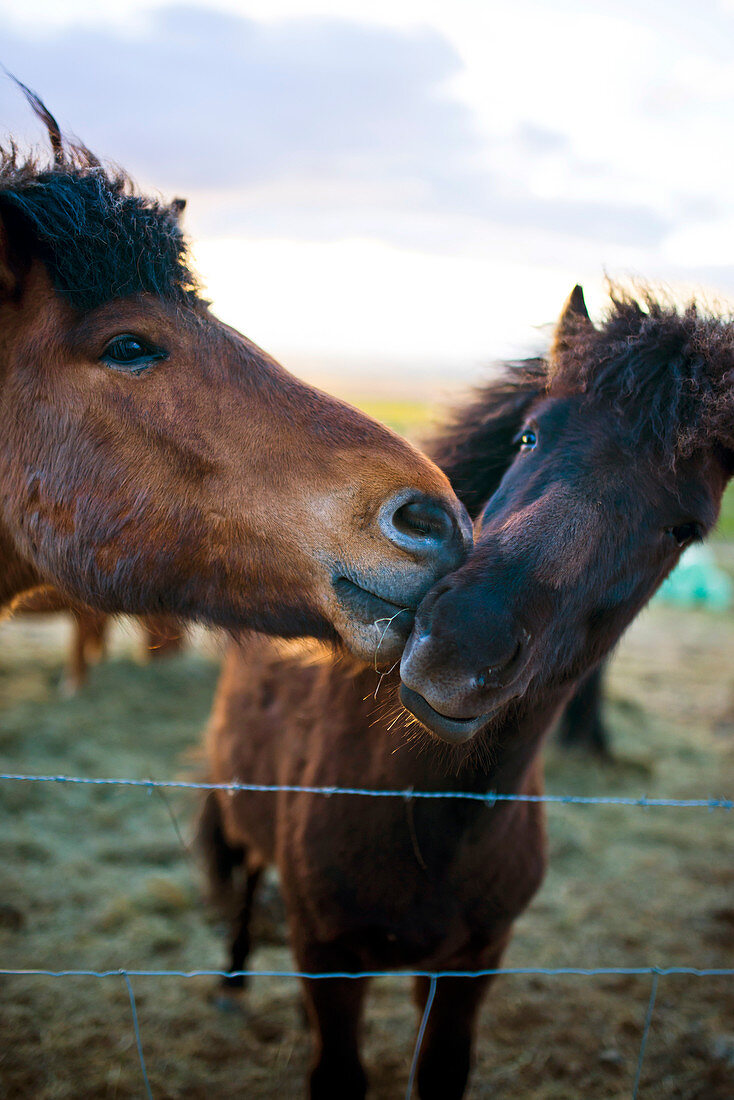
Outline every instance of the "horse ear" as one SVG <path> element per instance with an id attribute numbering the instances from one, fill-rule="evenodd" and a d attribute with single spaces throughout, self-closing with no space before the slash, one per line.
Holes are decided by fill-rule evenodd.
<path id="1" fill-rule="evenodd" d="M 176 220 L 180 221 L 187 204 L 187 200 L 182 197 L 175 197 L 170 204 L 170 209 Z"/>
<path id="2" fill-rule="evenodd" d="M 593 327 L 585 301 L 582 287 L 578 283 L 572 290 L 565 303 L 556 327 L 550 353 L 551 360 L 564 351 L 568 349 L 573 339 L 585 330 L 590 332 Z"/>

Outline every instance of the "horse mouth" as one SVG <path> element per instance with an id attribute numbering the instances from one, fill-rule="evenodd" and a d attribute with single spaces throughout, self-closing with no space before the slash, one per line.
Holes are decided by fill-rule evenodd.
<path id="1" fill-rule="evenodd" d="M 399 694 L 402 705 L 430 732 L 445 742 L 458 745 L 468 741 L 487 725 L 492 717 L 491 713 L 465 719 L 450 718 L 437 711 L 417 692 L 401 683 Z"/>
<path id="2" fill-rule="evenodd" d="M 398 605 L 375 593 L 362 587 L 346 577 L 342 576 L 333 580 L 333 586 L 336 596 L 340 603 L 349 614 L 365 623 L 376 626 L 380 634 L 399 633 L 406 640 L 413 626 L 415 609 Z"/>

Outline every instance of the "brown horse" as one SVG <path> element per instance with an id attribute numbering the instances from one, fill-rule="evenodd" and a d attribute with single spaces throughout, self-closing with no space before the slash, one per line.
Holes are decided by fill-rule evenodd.
<path id="1" fill-rule="evenodd" d="M 733 464 L 734 325 L 661 306 L 618 297 L 602 330 L 593 329 L 577 289 L 561 321 L 551 360 L 521 363 L 483 391 L 439 440 L 437 451 L 480 525 L 477 545 L 466 564 L 429 594 L 419 610 L 403 663 L 403 687 L 395 671 L 380 679 L 373 669 L 325 657 L 289 657 L 264 638 L 248 639 L 228 654 L 207 739 L 212 780 L 222 782 L 539 794 L 543 783 L 539 754 L 542 738 L 581 677 L 602 657 L 677 560 L 683 545 L 711 530 Z M 515 921 L 539 887 L 545 867 L 545 819 L 541 804 L 315 795 L 282 791 L 277 794 L 216 792 L 208 800 L 201 824 L 214 886 L 237 903 L 230 969 L 243 969 L 249 948 L 248 917 L 260 870 L 271 861 L 279 867 L 297 965 L 306 972 L 352 972 L 399 967 L 431 971 L 497 969 Z M 307 1003 L 316 1039 L 310 1094 L 316 1098 L 363 1098 L 367 1083 L 358 1052 L 365 979 L 306 980 Z M 467 1082 L 477 1013 L 489 979 L 439 978 L 418 1065 L 418 1088 L 423 1100 L 459 1098 Z M 449 745 L 420 744 L 421 752 L 395 750 L 419 731 L 397 704 L 398 689 L 413 711 Z M 418 1008 L 426 1003 L 428 980 L 415 982 Z"/>
<path id="2" fill-rule="evenodd" d="M 343 639 L 357 653 L 391 659 L 398 655 L 420 598 L 439 577 L 460 563 L 470 542 L 470 525 L 442 473 L 409 444 L 356 410 L 292 377 L 259 348 L 214 317 L 196 289 L 179 223 L 182 201 L 166 206 L 136 193 L 125 175 L 105 169 L 85 147 L 65 142 L 54 119 L 31 92 L 28 98 L 48 128 L 55 156 L 51 166 L 20 158 L 14 146 L 0 154 L 0 608 L 39 584 L 51 583 L 67 597 L 103 611 L 196 617 L 227 627 L 254 626 L 267 632 Z"/>
<path id="3" fill-rule="evenodd" d="M 62 614 L 69 617 L 72 623 L 72 637 L 63 681 L 64 689 L 73 693 L 84 686 L 88 680 L 90 667 L 106 655 L 108 634 L 111 618 L 108 614 L 83 605 L 72 603 L 51 587 L 39 587 L 15 599 L 13 607 L 14 616 L 38 615 L 43 616 Z M 161 616 L 145 616 L 140 621 L 144 639 L 144 655 L 153 661 L 180 652 L 185 643 L 186 629 L 176 618 Z"/>

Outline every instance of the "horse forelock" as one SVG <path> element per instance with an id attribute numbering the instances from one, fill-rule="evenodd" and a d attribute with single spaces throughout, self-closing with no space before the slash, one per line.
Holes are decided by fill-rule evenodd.
<path id="1" fill-rule="evenodd" d="M 50 164 L 31 156 L 21 157 L 15 144 L 0 149 L 0 213 L 15 229 L 19 248 L 27 248 L 44 262 L 56 291 L 78 309 L 90 310 L 114 299 L 146 293 L 181 302 L 197 299 L 197 281 L 189 266 L 187 241 L 178 224 L 179 209 L 175 201 L 169 205 L 137 192 L 129 176 L 117 168 L 103 166 L 95 156 L 81 144 L 66 142 Z"/>

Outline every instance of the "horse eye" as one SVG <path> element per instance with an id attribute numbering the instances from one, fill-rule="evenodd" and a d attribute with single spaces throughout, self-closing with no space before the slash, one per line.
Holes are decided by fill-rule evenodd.
<path id="1" fill-rule="evenodd" d="M 130 334 L 122 334 L 107 342 L 100 359 L 108 365 L 118 369 L 123 369 L 133 373 L 139 373 L 149 367 L 152 363 L 166 357 L 161 349 L 154 347 L 141 338 Z"/>
<path id="2" fill-rule="evenodd" d="M 666 532 L 673 537 L 679 547 L 683 547 L 695 541 L 701 541 L 702 537 L 702 531 L 698 523 L 693 522 L 683 524 L 666 528 Z"/>
<path id="3" fill-rule="evenodd" d="M 535 448 L 537 444 L 537 433 L 532 429 L 525 429 L 518 438 L 519 447 L 521 451 L 529 451 Z"/>

